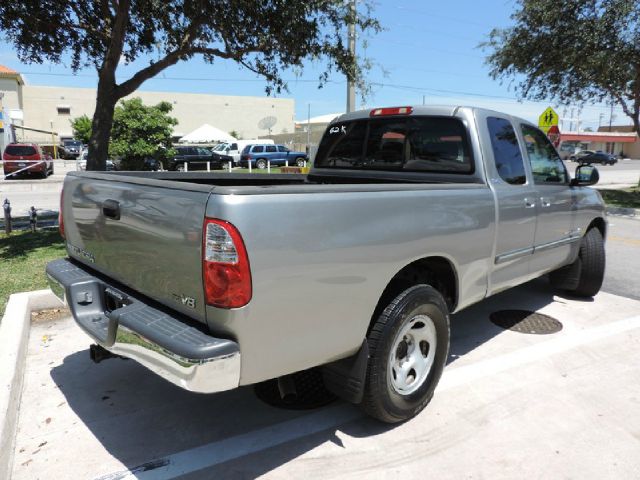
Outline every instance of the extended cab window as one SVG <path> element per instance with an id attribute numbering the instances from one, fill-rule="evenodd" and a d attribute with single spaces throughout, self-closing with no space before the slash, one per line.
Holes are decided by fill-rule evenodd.
<path id="1" fill-rule="evenodd" d="M 541 131 L 529 125 L 523 124 L 521 127 L 535 184 L 561 184 L 568 183 L 569 178 L 565 167 L 557 152 L 545 134 Z"/>
<path id="2" fill-rule="evenodd" d="M 472 173 L 474 169 L 465 127 L 458 119 L 447 117 L 395 117 L 379 118 L 340 123 L 330 126 L 323 138 L 315 162 L 316 167 L 325 168 L 338 168 L 449 173 Z"/>
<path id="3" fill-rule="evenodd" d="M 494 117 L 488 117 L 487 120 L 495 162 L 496 168 L 501 178 L 506 182 L 513 185 L 518 185 L 526 183 L 526 176 L 524 167 L 524 163 L 516 134 L 512 124 L 506 119 Z"/>

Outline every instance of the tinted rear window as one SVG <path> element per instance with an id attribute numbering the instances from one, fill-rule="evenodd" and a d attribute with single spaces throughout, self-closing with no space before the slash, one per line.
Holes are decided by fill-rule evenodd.
<path id="1" fill-rule="evenodd" d="M 472 173 L 474 169 L 466 129 L 460 120 L 449 117 L 390 117 L 386 118 L 365 119 L 331 125 L 323 137 L 314 166 L 321 168 L 338 168 L 445 173 Z"/>
<path id="2" fill-rule="evenodd" d="M 38 154 L 35 148 L 31 146 L 10 145 L 6 147 L 5 152 L 7 155 L 18 156 L 32 156 Z"/>
<path id="3" fill-rule="evenodd" d="M 260 153 L 264 152 L 264 147 L 262 146 L 255 146 L 252 151 L 255 153 Z"/>

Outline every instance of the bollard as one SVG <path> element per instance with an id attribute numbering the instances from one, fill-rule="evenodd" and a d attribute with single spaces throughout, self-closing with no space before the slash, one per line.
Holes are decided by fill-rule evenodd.
<path id="1" fill-rule="evenodd" d="M 207 172 L 210 172 L 210 161 L 207 161 Z"/>
<path id="2" fill-rule="evenodd" d="M 267 166 L 267 173 L 270 173 L 271 171 L 270 159 L 269 161 L 268 159 Z"/>
<path id="3" fill-rule="evenodd" d="M 252 163 L 250 158 L 248 161 L 248 165 L 249 173 L 252 173 Z"/>
<path id="4" fill-rule="evenodd" d="M 228 170 L 230 174 L 232 171 L 232 161 L 229 161 L 228 164 Z"/>
<path id="5" fill-rule="evenodd" d="M 3 204 L 4 213 L 5 227 L 5 233 L 9 235 L 12 231 L 11 207 L 9 201 L 6 197 Z"/>
<path id="6" fill-rule="evenodd" d="M 186 162 L 184 162 L 184 172 L 188 172 L 188 163 Z"/>
<path id="7" fill-rule="evenodd" d="M 37 226 L 37 212 L 33 205 L 31 207 L 29 213 L 31 230 L 32 232 L 36 232 Z"/>
<path id="8" fill-rule="evenodd" d="M 285 167 L 289 167 L 289 163 L 287 159 L 285 162 Z"/>

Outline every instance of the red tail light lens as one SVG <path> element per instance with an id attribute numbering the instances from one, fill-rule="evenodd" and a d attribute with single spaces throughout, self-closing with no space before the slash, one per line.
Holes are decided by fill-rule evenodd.
<path id="1" fill-rule="evenodd" d="M 404 107 L 398 107 L 380 108 L 371 110 L 370 115 L 372 117 L 392 115 L 408 115 L 413 112 L 413 108 L 410 106 L 406 106 Z"/>
<path id="2" fill-rule="evenodd" d="M 239 308 L 248 304 L 252 296 L 252 283 L 249 262 L 245 246 L 239 231 L 231 224 L 222 220 L 205 218 L 203 232 L 203 276 L 206 300 L 209 305 L 224 308 Z"/>
<path id="3" fill-rule="evenodd" d="M 60 198 L 59 213 L 58 217 L 59 229 L 60 234 L 62 238 L 66 238 L 65 235 L 64 221 L 63 214 L 63 188 L 61 191 Z"/>

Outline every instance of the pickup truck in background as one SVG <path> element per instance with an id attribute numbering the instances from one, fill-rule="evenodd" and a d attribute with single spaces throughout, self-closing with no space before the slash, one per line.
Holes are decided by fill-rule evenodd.
<path id="1" fill-rule="evenodd" d="M 597 294 L 604 276 L 604 241 L 607 225 L 601 196 L 588 186 L 598 181 L 594 166 L 579 166 L 572 180 L 547 137 L 530 122 L 501 113 L 471 107 L 419 107 L 377 108 L 343 115 L 328 125 L 309 176 L 154 172 L 74 172 L 67 174 L 61 198 L 60 224 L 69 257 L 49 263 L 46 270 L 52 290 L 69 305 L 78 325 L 99 345 L 91 348 L 95 358 L 107 351 L 137 360 L 158 375 L 188 390 L 207 393 L 223 391 L 319 366 L 327 388 L 384 422 L 398 422 L 415 416 L 431 399 L 447 359 L 449 344 L 449 315 L 496 293 L 546 274 L 557 288 L 583 297 Z"/>

